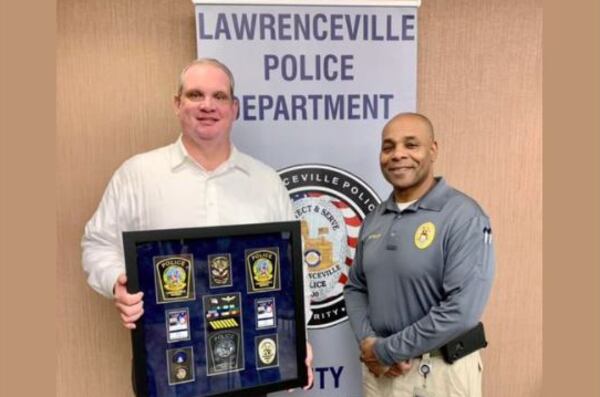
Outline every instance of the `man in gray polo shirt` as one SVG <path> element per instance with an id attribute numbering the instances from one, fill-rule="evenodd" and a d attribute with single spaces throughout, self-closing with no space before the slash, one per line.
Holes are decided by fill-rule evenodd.
<path id="1" fill-rule="evenodd" d="M 388 397 L 480 397 L 482 366 L 479 352 L 475 351 L 448 365 L 438 350 L 451 341 L 477 326 L 488 299 L 494 274 L 494 255 L 490 222 L 488 217 L 473 199 L 447 185 L 443 178 L 433 177 L 433 165 L 439 152 L 431 122 L 425 116 L 415 113 L 402 113 L 391 119 L 383 129 L 380 159 L 382 174 L 393 187 L 393 194 L 366 217 L 362 226 L 355 258 L 344 292 L 348 316 L 361 348 L 361 360 L 363 364 L 363 386 L 365 397 L 383 396 Z"/>

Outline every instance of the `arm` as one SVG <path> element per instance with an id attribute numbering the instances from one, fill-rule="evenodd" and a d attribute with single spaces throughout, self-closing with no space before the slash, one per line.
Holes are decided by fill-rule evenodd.
<path id="1" fill-rule="evenodd" d="M 477 216 L 449 231 L 446 247 L 443 282 L 444 299 L 436 306 L 432 307 L 427 315 L 399 332 L 386 338 L 379 338 L 374 345 L 374 353 L 380 362 L 390 365 L 438 348 L 449 340 L 477 324 L 484 310 L 492 285 L 494 270 L 494 252 L 490 234 L 486 234 L 485 230 L 491 230 L 488 217 Z"/>
<path id="2" fill-rule="evenodd" d="M 376 334 L 371 325 L 368 313 L 368 292 L 366 279 L 363 266 L 363 233 L 365 229 L 365 224 L 364 222 L 359 235 L 359 242 L 355 252 L 354 260 L 349 272 L 349 279 L 347 283 L 344 287 L 344 295 L 347 313 L 350 320 L 351 326 L 360 345 L 361 354 L 360 359 L 376 377 L 386 373 L 387 368 L 382 365 L 372 352 L 374 344 L 377 341 Z M 369 351 L 369 355 L 364 353 Z"/>
<path id="3" fill-rule="evenodd" d="M 95 291 L 108 298 L 114 298 L 113 289 L 120 274 L 125 273 L 125 266 L 121 235 L 123 229 L 122 210 L 124 199 L 123 188 L 124 184 L 119 169 L 112 178 L 104 193 L 98 208 L 86 225 L 81 243 L 83 269 L 87 276 L 88 283 Z"/>
<path id="4" fill-rule="evenodd" d="M 88 283 L 95 291 L 108 298 L 113 298 L 122 320 L 124 326 L 129 329 L 135 328 L 135 322 L 143 313 L 142 293 L 131 294 L 127 292 L 124 260 L 121 233 L 126 227 L 131 211 L 127 206 L 128 202 L 125 192 L 126 188 L 122 168 L 115 173 L 108 186 L 97 210 L 86 226 L 82 240 L 82 258 L 83 268 L 87 276 Z"/>

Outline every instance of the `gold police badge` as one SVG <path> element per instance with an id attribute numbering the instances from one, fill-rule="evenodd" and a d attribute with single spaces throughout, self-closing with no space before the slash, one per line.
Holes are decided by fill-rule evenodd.
<path id="1" fill-rule="evenodd" d="M 420 225 L 417 229 L 414 236 L 414 242 L 417 248 L 422 249 L 422 250 L 428 248 L 432 243 L 434 241 L 436 229 L 434 224 L 431 222 L 427 222 Z"/>
<path id="2" fill-rule="evenodd" d="M 259 369 L 271 367 L 278 366 L 277 341 L 276 335 L 271 335 L 267 336 L 262 336 L 257 338 L 257 354 L 258 360 L 257 365 L 257 369 Z"/>

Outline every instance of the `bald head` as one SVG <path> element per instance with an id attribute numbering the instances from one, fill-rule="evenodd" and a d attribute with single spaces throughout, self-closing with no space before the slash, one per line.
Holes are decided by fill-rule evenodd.
<path id="1" fill-rule="evenodd" d="M 434 184 L 433 171 L 433 164 L 437 157 L 437 143 L 435 142 L 432 124 L 427 117 L 417 113 L 402 113 L 393 117 L 385 126 L 382 133 L 382 144 L 380 156 L 380 164 L 383 175 L 394 188 L 395 197 L 398 202 L 406 202 L 418 199 Z"/>
<path id="2" fill-rule="evenodd" d="M 429 119 L 425 116 L 419 113 L 407 112 L 396 114 L 392 119 L 387 122 L 383 129 L 382 133 L 385 134 L 386 130 L 397 127 L 404 126 L 413 126 L 413 128 L 417 128 L 425 132 L 429 137 L 431 141 L 435 141 L 435 137 L 433 125 Z"/>

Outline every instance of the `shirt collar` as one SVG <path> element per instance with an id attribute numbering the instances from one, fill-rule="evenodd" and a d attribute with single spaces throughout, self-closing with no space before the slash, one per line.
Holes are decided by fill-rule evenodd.
<path id="1" fill-rule="evenodd" d="M 437 183 L 423 196 L 409 207 L 404 210 L 407 211 L 411 211 L 415 212 L 419 208 L 437 211 L 441 210 L 447 200 L 447 195 L 450 191 L 450 187 L 446 183 L 443 177 L 434 177 Z M 385 202 L 385 211 L 400 212 L 400 211 L 396 204 L 393 191 Z"/>
<path id="2" fill-rule="evenodd" d="M 189 155 L 182 141 L 182 135 L 180 135 L 175 143 L 173 143 L 170 154 L 170 164 L 172 171 L 182 166 L 187 163 L 193 164 L 198 167 L 199 167 Z M 250 165 L 245 156 L 242 155 L 232 143 L 231 148 L 230 157 L 214 171 L 220 173 L 233 168 L 236 168 L 248 174 L 250 173 Z"/>

